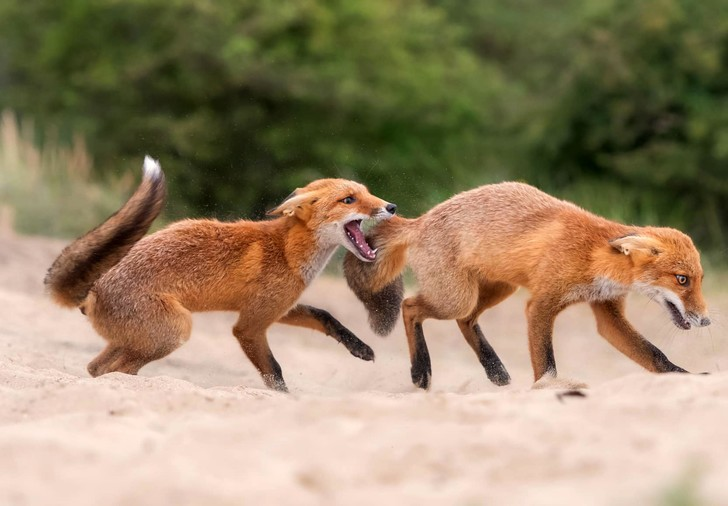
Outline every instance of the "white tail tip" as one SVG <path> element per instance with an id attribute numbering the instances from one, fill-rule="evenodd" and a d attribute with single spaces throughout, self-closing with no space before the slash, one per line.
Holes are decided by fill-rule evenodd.
<path id="1" fill-rule="evenodd" d="M 143 167 L 144 175 L 147 178 L 156 179 L 160 177 L 162 173 L 160 165 L 158 161 L 153 159 L 149 155 L 145 156 Z"/>

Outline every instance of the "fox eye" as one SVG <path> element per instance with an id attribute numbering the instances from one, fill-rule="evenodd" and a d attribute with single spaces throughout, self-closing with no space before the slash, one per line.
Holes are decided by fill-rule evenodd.
<path id="1" fill-rule="evenodd" d="M 342 199 L 339 201 L 345 204 L 351 204 L 355 202 L 356 202 L 356 198 L 352 196 L 348 196 L 343 199 Z"/>
<path id="2" fill-rule="evenodd" d="M 689 280 L 687 276 L 678 274 L 677 276 L 676 274 L 676 279 L 679 285 L 685 286 L 688 284 Z"/>

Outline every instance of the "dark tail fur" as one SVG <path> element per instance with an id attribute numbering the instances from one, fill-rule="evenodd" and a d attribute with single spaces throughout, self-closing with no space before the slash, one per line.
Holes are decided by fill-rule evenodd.
<path id="1" fill-rule="evenodd" d="M 376 261 L 369 263 L 361 261 L 348 251 L 344 260 L 344 273 L 349 287 L 364 305 L 368 312 L 368 321 L 373 331 L 379 335 L 386 336 L 391 332 L 398 318 L 404 292 L 402 273 L 406 265 L 407 253 L 411 235 L 409 226 L 416 221 L 394 216 L 392 219 L 379 224 L 367 234 L 367 240 L 373 247 L 378 248 Z"/>
<path id="2" fill-rule="evenodd" d="M 84 300 L 97 279 L 122 259 L 137 241 L 145 235 L 154 220 L 160 213 L 164 203 L 166 194 L 165 178 L 159 163 L 147 156 L 144 161 L 142 182 L 135 192 L 119 210 L 99 226 L 77 239 L 65 248 L 49 269 L 44 282 L 50 294 L 58 304 L 69 307 L 79 307 Z"/>

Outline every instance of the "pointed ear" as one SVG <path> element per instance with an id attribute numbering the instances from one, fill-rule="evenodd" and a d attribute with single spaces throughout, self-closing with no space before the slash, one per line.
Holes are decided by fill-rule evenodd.
<path id="1" fill-rule="evenodd" d="M 278 206 L 268 211 L 267 214 L 273 216 L 291 216 L 295 215 L 300 217 L 305 208 L 315 201 L 315 197 L 313 192 L 309 192 L 298 194 L 300 190 L 299 188 L 291 194 Z"/>
<path id="2" fill-rule="evenodd" d="M 637 235 L 630 235 L 618 238 L 609 241 L 609 244 L 618 251 L 626 255 L 629 255 L 635 252 L 643 253 L 654 256 L 660 254 L 662 248 L 660 242 L 655 238 Z"/>

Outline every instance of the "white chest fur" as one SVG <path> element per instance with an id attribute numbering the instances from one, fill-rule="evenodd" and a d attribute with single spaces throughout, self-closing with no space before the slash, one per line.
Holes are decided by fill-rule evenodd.
<path id="1" fill-rule="evenodd" d="M 319 247 L 313 254 L 309 260 L 301 266 L 301 276 L 305 284 L 309 285 L 323 269 L 329 261 L 338 245 L 334 245 L 330 246 Z"/>
<path id="2" fill-rule="evenodd" d="M 570 290 L 565 298 L 565 302 L 569 303 L 580 302 L 593 302 L 611 300 L 615 299 L 624 295 L 629 291 L 629 287 L 625 285 L 604 277 L 596 277 L 592 283 L 579 285 L 576 286 Z"/>

